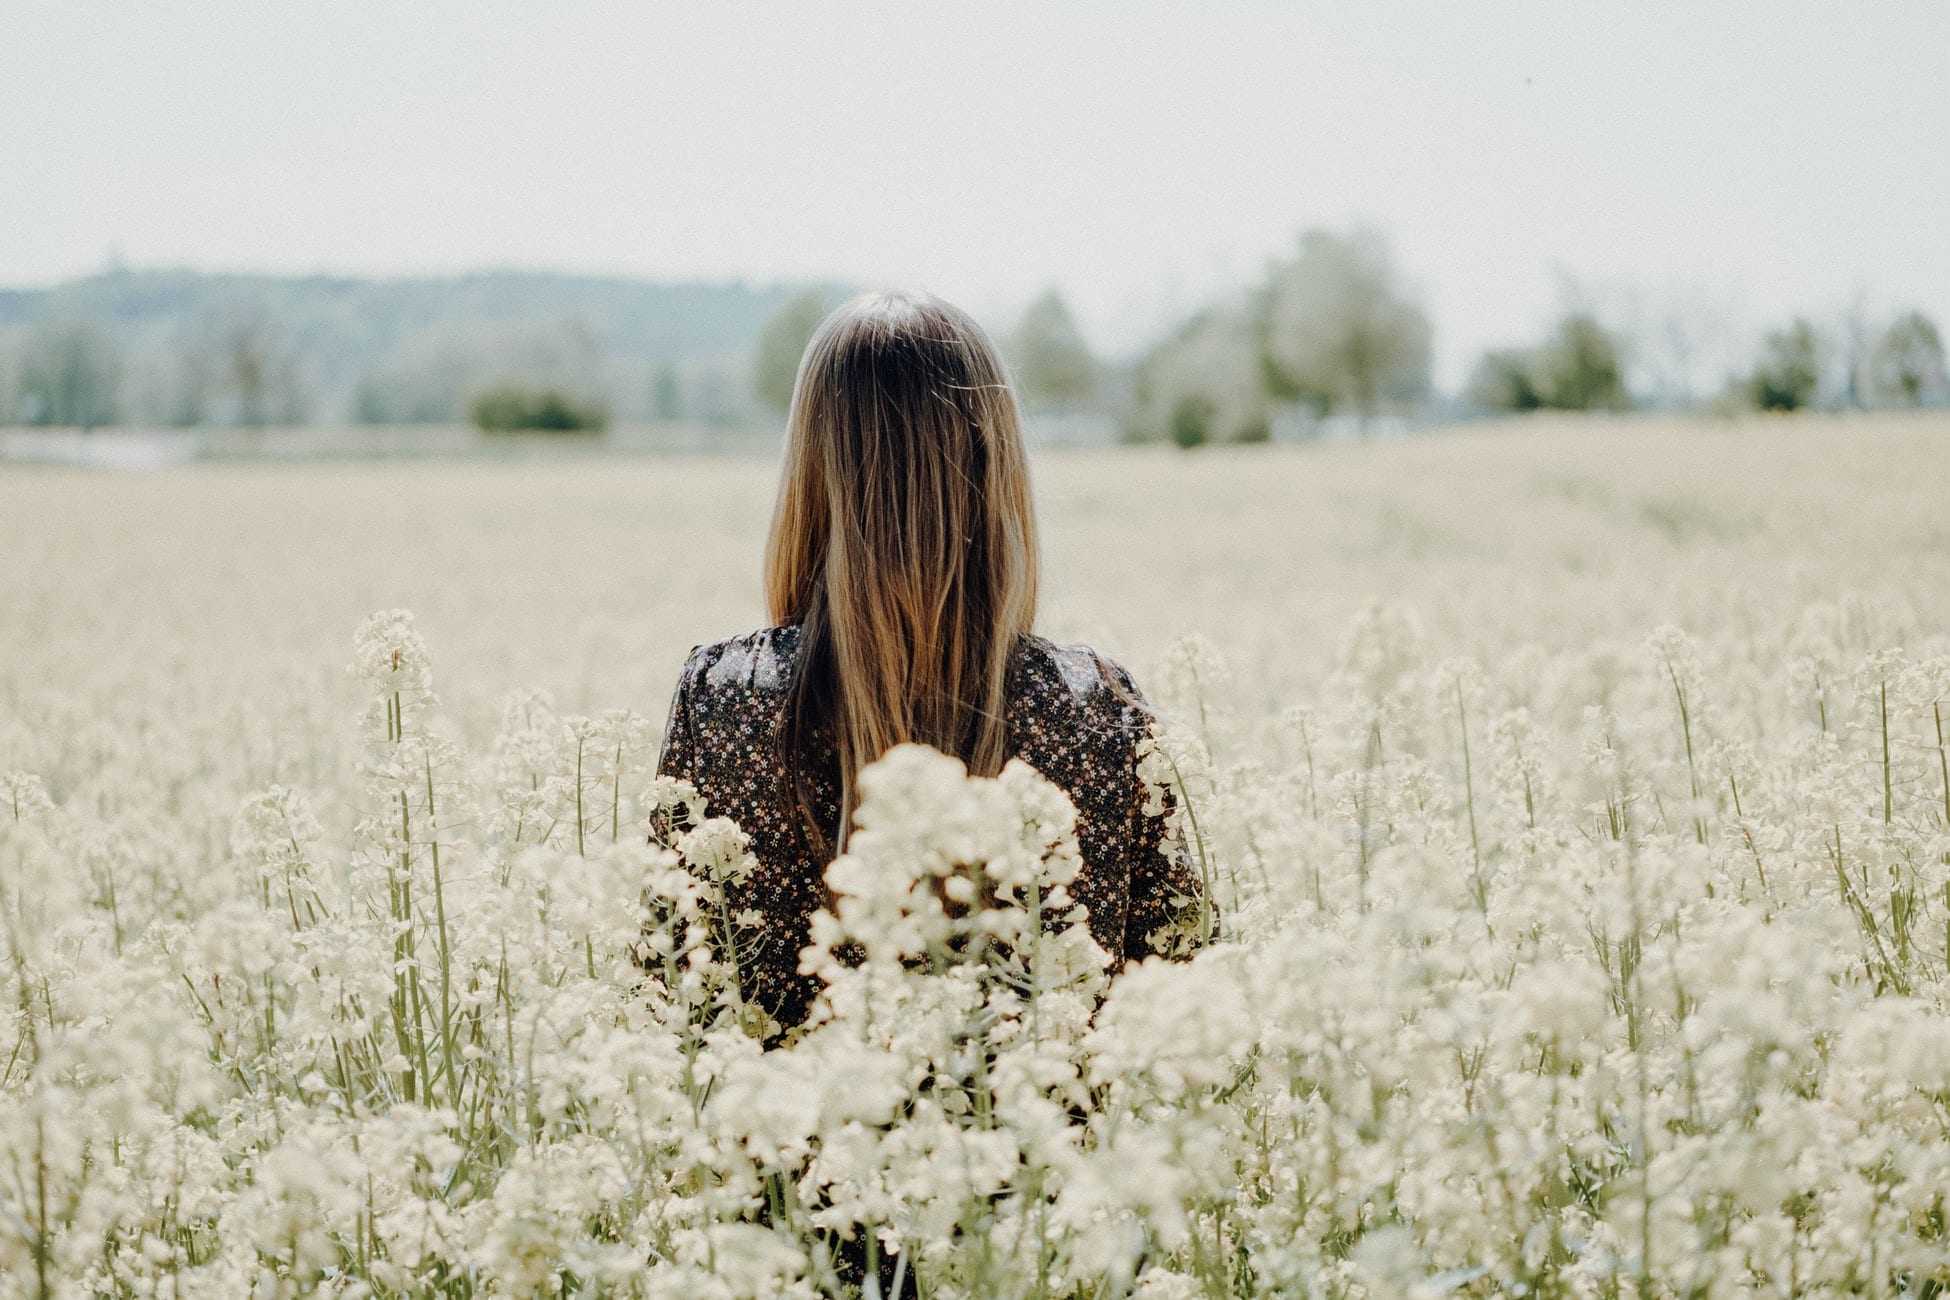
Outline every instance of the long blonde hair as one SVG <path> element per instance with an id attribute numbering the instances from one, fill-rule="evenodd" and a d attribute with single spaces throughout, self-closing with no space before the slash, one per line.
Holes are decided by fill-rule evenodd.
<path id="1" fill-rule="evenodd" d="M 765 583 L 771 619 L 800 627 L 800 649 L 782 732 L 783 755 L 810 842 L 820 853 L 842 849 L 857 796 L 857 772 L 898 742 L 922 742 L 962 759 L 975 775 L 994 775 L 1006 761 L 1005 691 L 1015 644 L 1033 625 L 1038 586 L 1039 552 L 1021 419 L 1003 361 L 983 329 L 967 313 L 928 293 L 884 292 L 856 296 L 825 318 L 806 347 L 792 397 L 783 472 L 766 548 Z M 839 846 L 828 845 L 807 793 L 806 754 L 813 732 L 830 727 L 840 775 Z"/>

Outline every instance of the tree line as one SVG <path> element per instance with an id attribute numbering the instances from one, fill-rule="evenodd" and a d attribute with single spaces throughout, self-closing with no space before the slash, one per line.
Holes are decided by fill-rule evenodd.
<path id="1" fill-rule="evenodd" d="M 1839 338 L 1802 316 L 1764 335 L 1749 371 L 1732 377 L 1702 403 L 1714 409 L 1746 408 L 1783 412 L 1817 408 L 1914 407 L 1946 398 L 1945 346 L 1934 322 L 1918 310 L 1895 314 L 1871 334 L 1856 319 Z M 1617 336 L 1586 311 L 1567 314 L 1548 338 L 1535 347 L 1495 350 L 1481 358 L 1466 394 L 1476 406 L 1497 411 L 1630 409 L 1636 402 L 1625 381 L 1625 350 Z"/>
<path id="2" fill-rule="evenodd" d="M 1343 233 L 1316 229 L 1302 234 L 1291 257 L 1275 260 L 1247 292 L 1202 308 L 1129 365 L 1111 365 L 1093 354 L 1062 298 L 1054 289 L 1037 298 L 1002 340 L 1024 402 L 1034 413 L 1096 411 L 1114 419 L 1124 439 L 1185 445 L 1269 440 L 1282 421 L 1302 431 L 1336 418 L 1361 431 L 1381 418 L 1539 411 L 1620 411 L 1642 406 L 1700 410 L 1901 407 L 1950 401 L 1943 342 L 1935 324 L 1919 310 L 1904 311 L 1876 325 L 1857 313 L 1832 332 L 1803 317 L 1765 334 L 1747 365 L 1706 390 L 1634 391 L 1631 338 L 1588 307 L 1569 308 L 1535 343 L 1491 349 L 1480 358 L 1461 394 L 1437 394 L 1431 380 L 1432 323 L 1397 272 L 1385 240 L 1369 229 Z M 799 356 L 831 300 L 810 292 L 782 305 L 768 322 L 754 350 L 754 389 L 774 412 L 786 409 Z M 1666 320 L 1657 342 L 1671 362 L 1686 363 L 1701 342 L 1687 320 Z"/>
<path id="3" fill-rule="evenodd" d="M 762 415 L 746 385 L 751 341 L 769 313 L 800 287 L 693 281 L 654 282 L 541 272 L 497 271 L 418 279 L 366 280 L 346 277 L 242 275 L 120 268 L 44 289 L 0 290 L 0 424 L 173 426 L 457 423 L 478 410 L 491 419 L 587 420 L 598 408 L 609 418 L 744 427 Z M 504 400 L 510 387 L 522 390 L 517 404 Z"/>
<path id="4" fill-rule="evenodd" d="M 1001 339 L 1025 403 L 1037 416 L 1083 416 L 1131 441 L 1196 444 L 1261 441 L 1335 420 L 1362 431 L 1382 419 L 1548 410 L 1616 411 L 1639 407 L 1767 410 L 1919 406 L 1950 401 L 1943 340 L 1933 320 L 1913 309 L 1875 321 L 1859 310 L 1827 328 L 1804 316 L 1765 333 L 1745 364 L 1700 389 L 1687 377 L 1634 384 L 1633 371 L 1652 369 L 1646 338 L 1585 306 L 1570 307 L 1536 341 L 1487 350 L 1459 394 L 1437 393 L 1431 377 L 1433 325 L 1377 232 L 1309 230 L 1247 290 L 1199 309 L 1136 359 L 1116 364 L 1094 353 L 1061 295 L 1052 288 L 1034 300 Z M 320 321 L 266 299 L 231 298 L 178 324 L 168 346 L 134 345 L 101 316 L 60 310 L 0 331 L 0 423 L 90 428 L 113 424 L 262 426 L 336 420 L 386 424 L 469 420 L 488 430 L 599 430 L 616 417 L 751 427 L 783 413 L 807 338 L 844 290 L 836 285 L 776 296 L 769 316 L 747 315 L 750 344 L 676 358 L 620 356 L 612 333 L 625 326 L 651 337 L 659 327 L 609 304 L 625 300 L 632 286 L 604 281 L 488 279 L 493 295 L 474 294 L 480 316 L 433 320 L 406 329 L 333 385 L 319 365 L 332 334 L 358 334 L 356 307 Z M 573 289 L 609 311 L 606 330 L 579 312 L 515 316 L 537 284 L 559 297 Z M 716 312 L 718 337 L 757 301 L 749 292 L 676 287 Z M 1701 342 L 1676 318 L 1652 339 L 1671 369 L 1684 369 Z"/>

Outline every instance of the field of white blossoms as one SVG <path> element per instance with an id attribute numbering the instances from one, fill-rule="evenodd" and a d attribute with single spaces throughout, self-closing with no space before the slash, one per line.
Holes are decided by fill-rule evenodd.
<path id="1" fill-rule="evenodd" d="M 1224 915 L 1222 939 L 1187 963 L 1144 962 L 1111 981 L 1062 894 L 1077 865 L 1066 802 L 1024 767 L 982 782 L 928 751 L 898 751 L 873 770 L 850 851 L 828 874 L 838 900 L 805 958 L 829 983 L 810 1031 L 765 1051 L 737 994 L 741 919 L 722 900 L 746 860 L 733 826 L 659 834 L 682 790 L 651 779 L 669 690 L 688 647 L 760 624 L 756 571 L 773 470 L 761 461 L 226 467 L 135 477 L 6 470 L 0 494 L 0 1296 L 821 1296 L 893 1287 L 923 1296 L 1936 1296 L 1950 1270 L 1950 418 L 1796 423 L 1522 425 L 1378 445 L 1038 459 L 1050 578 L 1043 629 L 1122 658 L 1169 722 L 1144 770 L 1185 792 L 1181 833 Z"/>

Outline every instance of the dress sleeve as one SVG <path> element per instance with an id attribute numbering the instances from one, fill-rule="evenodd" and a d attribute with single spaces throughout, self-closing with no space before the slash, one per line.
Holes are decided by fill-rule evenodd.
<path id="1" fill-rule="evenodd" d="M 1218 914 L 1184 836 L 1171 828 L 1179 818 L 1179 794 L 1171 785 L 1164 786 L 1156 806 L 1148 797 L 1146 786 L 1135 770 L 1139 745 L 1153 734 L 1154 715 L 1127 670 L 1106 657 L 1104 668 L 1120 698 L 1119 706 L 1132 747 L 1130 830 L 1129 893 L 1123 958 L 1135 961 L 1154 954 L 1182 960 L 1217 936 Z"/>
<path id="2" fill-rule="evenodd" d="M 693 709 L 694 688 L 701 666 L 700 646 L 692 650 L 679 677 L 668 713 L 657 769 L 658 777 L 674 778 L 689 783 L 694 793 L 697 787 L 699 751 Z M 681 832 L 689 829 L 697 810 L 693 803 L 680 799 L 663 805 L 652 813 L 652 840 L 671 844 Z"/>
<path id="3" fill-rule="evenodd" d="M 700 647 L 693 647 L 679 676 L 669 709 L 657 771 L 658 775 L 674 777 L 695 782 L 697 750 L 691 708 L 691 695 L 698 665 Z"/>

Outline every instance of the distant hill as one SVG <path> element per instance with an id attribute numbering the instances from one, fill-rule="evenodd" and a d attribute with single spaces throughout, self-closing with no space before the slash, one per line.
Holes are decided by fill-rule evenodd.
<path id="1" fill-rule="evenodd" d="M 12 352 L 16 374 L 33 330 L 50 322 L 85 322 L 106 332 L 120 353 L 122 420 L 133 422 L 181 423 L 220 418 L 225 373 L 269 358 L 291 388 L 287 419 L 454 419 L 469 387 L 504 373 L 595 390 L 625 415 L 645 413 L 680 389 L 692 390 L 686 414 L 732 419 L 746 406 L 744 359 L 767 316 L 804 285 L 650 281 L 515 270 L 405 279 L 207 274 L 187 270 L 117 270 L 44 289 L 0 289 L 0 352 Z M 10 367 L 0 355 L 0 384 Z"/>

